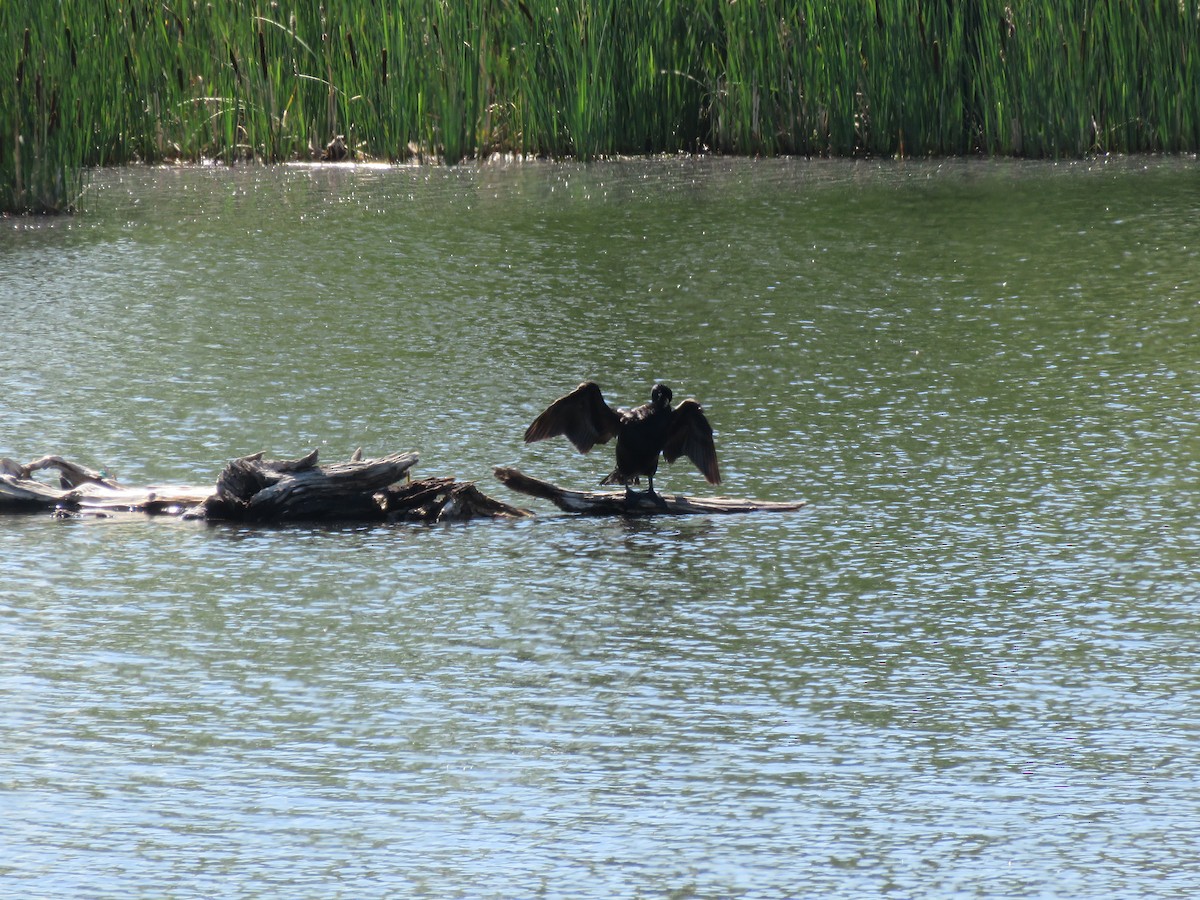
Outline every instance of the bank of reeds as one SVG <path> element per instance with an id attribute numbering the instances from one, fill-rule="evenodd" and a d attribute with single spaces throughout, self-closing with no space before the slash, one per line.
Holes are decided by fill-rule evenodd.
<path id="1" fill-rule="evenodd" d="M 393 161 L 419 153 L 451 162 L 495 152 L 591 158 L 613 154 L 710 150 L 732 154 L 1075 156 L 1103 152 L 1200 150 L 1200 0 L 1059 2 L 871 0 L 657 0 L 259 0 L 48 0 L 0 3 L 0 128 L 0 209 L 11 211 L 68 210 L 76 200 L 87 167 L 133 161 L 317 158 L 346 152 Z"/>

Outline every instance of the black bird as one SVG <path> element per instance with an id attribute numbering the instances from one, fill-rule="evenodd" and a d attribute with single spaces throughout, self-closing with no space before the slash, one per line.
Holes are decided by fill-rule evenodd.
<path id="1" fill-rule="evenodd" d="M 650 402 L 634 409 L 614 409 L 607 404 L 598 385 L 588 380 L 571 392 L 555 401 L 525 430 L 524 441 L 530 443 L 557 436 L 566 436 L 579 451 L 586 454 L 596 445 L 616 437 L 616 467 L 600 484 L 624 484 L 627 491 L 645 475 L 648 480 L 648 494 L 654 497 L 653 482 L 661 454 L 671 463 L 684 454 L 692 461 L 710 484 L 719 484 L 720 480 L 712 430 L 700 404 L 695 399 L 686 399 L 674 408 L 670 406 L 673 395 L 669 387 L 660 383 L 653 386 Z"/>

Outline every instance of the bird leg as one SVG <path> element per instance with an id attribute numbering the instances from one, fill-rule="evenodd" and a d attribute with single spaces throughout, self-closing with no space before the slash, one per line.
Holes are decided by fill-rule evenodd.
<path id="1" fill-rule="evenodd" d="M 665 506 L 665 500 L 653 489 L 653 476 L 647 476 L 648 486 L 646 490 L 639 491 L 635 491 L 631 488 L 629 483 L 626 483 L 626 502 L 633 504 L 640 505 L 647 502 L 659 506 Z"/>
<path id="2" fill-rule="evenodd" d="M 647 476 L 648 486 L 646 490 L 640 491 L 634 491 L 631 485 L 637 481 L 637 478 L 632 478 L 625 482 L 626 495 L 627 499 L 632 499 L 635 497 L 652 497 L 657 496 L 654 491 L 653 486 L 653 476 Z"/>

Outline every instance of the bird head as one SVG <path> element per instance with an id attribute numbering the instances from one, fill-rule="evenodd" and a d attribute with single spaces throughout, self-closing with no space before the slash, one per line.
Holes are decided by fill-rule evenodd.
<path id="1" fill-rule="evenodd" d="M 653 388 L 651 394 L 651 401 L 654 406 L 659 407 L 669 407 L 673 396 L 672 390 L 666 384 L 658 383 Z"/>

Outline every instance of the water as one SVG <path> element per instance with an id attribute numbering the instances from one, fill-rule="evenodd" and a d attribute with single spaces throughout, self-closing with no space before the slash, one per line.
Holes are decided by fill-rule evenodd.
<path id="1" fill-rule="evenodd" d="M 0 454 L 26 459 L 54 451 L 134 482 L 210 483 L 226 459 L 263 448 L 279 456 L 422 451 L 419 473 L 473 478 L 505 500 L 489 469 L 506 463 L 565 484 L 592 485 L 612 464 L 607 447 L 581 457 L 560 441 L 522 447 L 521 431 L 548 400 L 592 377 L 614 403 L 641 403 L 656 378 L 704 402 L 715 427 L 727 495 L 811 500 L 801 513 L 631 522 L 572 519 L 535 500 L 536 520 L 444 527 L 251 529 L 135 519 L 62 522 L 38 515 L 0 520 L 0 885 L 9 896 L 852 897 L 1175 897 L 1200 891 L 1200 681 L 1194 661 L 1198 545 L 1200 189 L 1193 162 L 1151 159 L 1064 165 L 662 160 L 595 165 L 114 171 L 97 177 L 86 216 L 1 233 Z M 663 490 L 710 493 L 698 473 L 679 463 L 660 472 Z"/>

